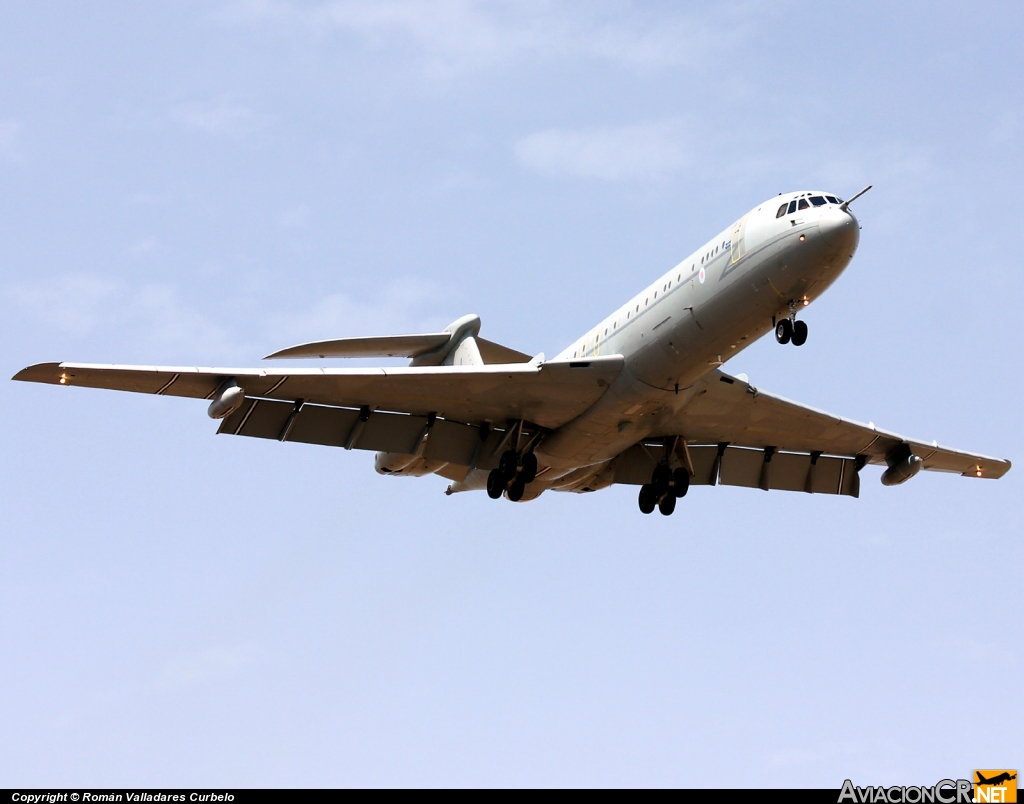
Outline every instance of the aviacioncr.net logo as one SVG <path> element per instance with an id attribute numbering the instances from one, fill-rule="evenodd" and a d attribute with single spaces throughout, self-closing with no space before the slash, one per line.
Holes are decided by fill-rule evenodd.
<path id="1" fill-rule="evenodd" d="M 837 804 L 848 802 L 852 804 L 970 804 L 974 803 L 972 781 L 965 779 L 943 779 L 931 787 L 913 786 L 894 786 L 888 787 L 876 786 L 856 787 L 848 778 L 843 784 Z"/>

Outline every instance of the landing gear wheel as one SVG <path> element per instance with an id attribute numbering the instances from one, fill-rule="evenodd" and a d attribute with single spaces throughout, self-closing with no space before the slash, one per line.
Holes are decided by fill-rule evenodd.
<path id="1" fill-rule="evenodd" d="M 488 496 L 492 499 L 497 499 L 501 497 L 505 490 L 506 485 L 506 481 L 499 469 L 492 469 L 488 476 L 486 485 Z"/>
<path id="2" fill-rule="evenodd" d="M 650 484 L 643 484 L 640 489 L 638 501 L 641 512 L 645 514 L 652 513 L 657 503 L 657 498 L 653 488 Z"/>
<path id="3" fill-rule="evenodd" d="M 789 343 L 793 335 L 793 327 L 792 322 L 787 317 L 777 322 L 775 330 L 775 335 L 778 343 L 783 344 Z"/>
<path id="4" fill-rule="evenodd" d="M 507 450 L 500 456 L 498 470 L 501 474 L 506 482 L 510 481 L 516 476 L 518 469 L 516 453 L 512 450 Z"/>
<path id="5" fill-rule="evenodd" d="M 681 498 L 685 496 L 688 490 L 690 483 L 690 476 L 688 471 L 685 467 L 680 467 L 675 470 L 673 474 L 673 490 L 675 498 Z"/>
<path id="6" fill-rule="evenodd" d="M 522 480 L 518 478 L 511 483 L 512 484 L 508 487 L 507 494 L 509 501 L 517 502 L 521 500 L 525 492 L 525 484 Z"/>
<path id="7" fill-rule="evenodd" d="M 807 323 L 801 320 L 798 320 L 793 323 L 792 343 L 796 346 L 801 346 L 806 342 L 808 334 L 808 328 Z"/>
<path id="8" fill-rule="evenodd" d="M 659 503 L 658 506 L 659 510 L 662 515 L 669 516 L 674 512 L 676 504 L 676 499 L 675 495 L 670 493 L 665 495 Z"/>
<path id="9" fill-rule="evenodd" d="M 668 490 L 673 477 L 670 468 L 664 464 L 658 464 L 655 468 L 652 476 L 651 485 L 660 495 L 665 493 Z"/>
<path id="10" fill-rule="evenodd" d="M 524 484 L 529 484 L 536 478 L 538 465 L 536 456 L 531 452 L 523 454 L 519 474 L 519 476 Z"/>

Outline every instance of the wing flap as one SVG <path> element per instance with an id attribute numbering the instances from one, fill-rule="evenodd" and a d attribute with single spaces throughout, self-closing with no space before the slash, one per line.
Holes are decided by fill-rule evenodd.
<path id="1" fill-rule="evenodd" d="M 688 445 L 687 450 L 692 469 L 691 485 L 723 485 L 859 497 L 859 479 L 855 459 L 794 453 L 773 452 L 766 462 L 766 451 L 726 445 L 720 455 L 718 445 Z M 650 481 L 656 464 L 669 458 L 665 444 L 644 443 L 632 447 L 613 460 L 613 483 L 641 485 Z"/>
<path id="2" fill-rule="evenodd" d="M 429 417 L 377 411 L 371 412 L 363 427 L 356 429 L 360 419 L 360 412 L 353 409 L 304 404 L 297 408 L 294 403 L 263 399 L 247 399 L 236 411 L 222 421 L 218 433 L 338 447 L 348 444 L 354 449 L 409 454 L 416 453 L 421 438 L 426 437 L 422 452 L 424 459 L 489 470 L 497 465 L 497 456 L 493 454 L 503 435 L 501 430 L 487 432 L 487 438 L 481 442 L 482 428 L 437 418 L 428 429 Z"/>

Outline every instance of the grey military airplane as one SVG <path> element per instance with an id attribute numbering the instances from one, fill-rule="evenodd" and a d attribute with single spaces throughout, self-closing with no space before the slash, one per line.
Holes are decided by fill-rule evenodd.
<path id="1" fill-rule="evenodd" d="M 616 483 L 638 485 L 641 512 L 671 514 L 690 486 L 719 484 L 859 497 L 861 469 L 867 464 L 885 465 L 881 483 L 896 486 L 924 469 L 995 479 L 1009 471 L 1011 462 L 925 443 L 798 404 L 754 387 L 745 375 L 730 376 L 720 366 L 770 330 L 780 344 L 803 345 L 809 328 L 798 315 L 841 275 L 858 247 L 860 227 L 849 205 L 870 187 L 847 201 L 824 191 L 800 191 L 774 197 L 749 211 L 554 357 L 531 356 L 480 337 L 480 318 L 469 314 L 437 333 L 336 339 L 298 345 L 270 354 L 267 359 L 407 357 L 408 366 L 375 368 L 212 368 L 43 363 L 21 370 L 15 380 L 205 399 L 221 433 L 376 451 L 376 471 L 399 476 L 440 475 L 450 481 L 445 493 L 485 489 L 490 497 L 527 502 L 547 490 L 591 493 Z"/>

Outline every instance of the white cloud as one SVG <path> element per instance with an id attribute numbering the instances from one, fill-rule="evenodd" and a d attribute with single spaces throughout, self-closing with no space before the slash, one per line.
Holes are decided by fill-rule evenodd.
<path id="1" fill-rule="evenodd" d="M 9 120 L 5 121 L 0 121 L 0 159 L 11 163 L 20 164 L 23 160 L 23 155 L 20 146 L 21 126 L 18 122 Z"/>
<path id="2" fill-rule="evenodd" d="M 283 228 L 292 229 L 308 229 L 310 225 L 311 212 L 308 206 L 304 205 L 299 205 L 283 211 L 277 216 L 277 224 Z"/>
<path id="3" fill-rule="evenodd" d="M 657 18 L 628 9 L 615 13 L 604 13 L 600 4 L 566 5 L 540 1 L 424 0 L 337 0 L 306 6 L 275 0 L 236 0 L 225 7 L 219 17 L 229 22 L 262 23 L 296 26 L 320 38 L 341 31 L 359 36 L 371 47 L 393 46 L 398 39 L 416 47 L 434 72 L 460 71 L 521 58 L 591 57 L 645 68 L 695 62 L 713 39 L 706 23 L 677 15 Z"/>
<path id="4" fill-rule="evenodd" d="M 151 350 L 163 354 L 182 353 L 186 356 L 203 355 L 237 355 L 241 351 L 228 330 L 182 303 L 175 288 L 169 285 L 149 284 L 133 287 L 124 282 L 87 274 L 66 274 L 40 281 L 14 284 L 4 288 L 3 296 L 14 312 L 58 332 L 83 337 L 106 331 L 119 331 L 137 349 Z"/>
<path id="5" fill-rule="evenodd" d="M 254 661 L 256 653 L 255 644 L 248 643 L 241 645 L 215 647 L 175 659 L 167 663 L 156 679 L 156 689 L 165 689 L 184 686 L 211 680 L 215 680 L 233 677 L 243 668 Z"/>
<path id="6" fill-rule="evenodd" d="M 244 306 L 246 311 L 212 317 L 183 302 L 175 286 L 158 284 L 130 285 L 126 282 L 87 274 L 67 274 L 35 282 L 23 282 L 0 289 L 0 315 L 20 317 L 61 335 L 117 344 L 117 360 L 182 363 L 193 365 L 229 365 L 238 361 L 251 365 L 268 352 L 305 341 L 360 335 L 375 335 L 440 330 L 461 312 L 438 314 L 439 309 L 450 312 L 452 297 L 433 284 L 414 277 L 397 277 L 368 299 L 359 299 L 339 292 L 321 296 L 308 307 L 281 311 L 279 303 L 249 299 Z"/>
<path id="7" fill-rule="evenodd" d="M 136 257 L 142 257 L 155 251 L 160 245 L 158 240 L 152 237 L 149 237 L 138 240 L 127 247 L 126 252 L 129 256 Z"/>
<path id="8" fill-rule="evenodd" d="M 193 104 L 179 105 L 171 109 L 170 114 L 175 121 L 187 127 L 218 136 L 239 137 L 249 134 L 263 127 L 264 123 L 247 107 L 222 103 Z"/>
<path id="9" fill-rule="evenodd" d="M 688 162 L 681 125 L 674 122 L 660 122 L 611 127 L 600 127 L 573 130 L 551 129 L 530 134 L 515 144 L 515 155 L 524 166 L 547 175 L 584 177 L 612 181 L 660 178 L 685 166 Z"/>
<path id="10" fill-rule="evenodd" d="M 274 314 L 268 320 L 268 333 L 279 349 L 300 342 L 361 335 L 381 335 L 421 331 L 432 331 L 450 322 L 437 319 L 436 309 L 440 304 L 451 301 L 434 284 L 412 277 L 397 278 L 385 286 L 375 298 L 368 300 L 357 300 L 345 294 L 335 293 L 321 297 L 309 308 Z"/>

